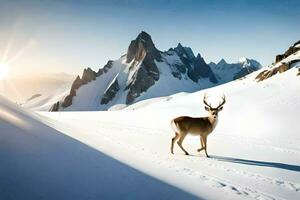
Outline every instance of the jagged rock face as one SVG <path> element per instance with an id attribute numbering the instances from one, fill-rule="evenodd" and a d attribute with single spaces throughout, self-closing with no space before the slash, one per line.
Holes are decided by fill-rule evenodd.
<path id="1" fill-rule="evenodd" d="M 257 82 L 259 82 L 267 79 L 275 75 L 279 72 L 280 73 L 282 73 L 290 69 L 290 63 L 282 63 L 281 65 L 277 67 L 270 70 L 265 70 L 258 74 L 256 77 Z"/>
<path id="2" fill-rule="evenodd" d="M 140 33 L 135 40 L 131 41 L 130 46 L 129 44 L 128 50 L 126 56 L 126 62 L 129 63 L 133 60 L 138 61 L 142 61 L 143 57 L 147 54 L 148 55 L 148 59 L 154 60 L 161 61 L 161 57 L 160 53 L 156 48 L 152 40 L 150 35 L 143 31 L 143 32 Z"/>
<path id="3" fill-rule="evenodd" d="M 132 65 L 136 65 L 137 63 L 141 62 L 139 69 L 135 71 L 132 79 L 126 88 L 129 90 L 126 101 L 127 105 L 128 104 L 132 103 L 141 93 L 147 91 L 147 89 L 151 87 L 159 78 L 159 71 L 155 62 L 155 61 L 160 62 L 162 61 L 160 51 L 157 50 L 152 40 L 150 35 L 142 31 L 135 40 L 131 41 L 126 56 L 126 62 L 129 63 L 133 61 Z"/>
<path id="4" fill-rule="evenodd" d="M 62 103 L 62 107 L 65 108 L 71 105 L 72 105 L 72 101 L 74 96 L 76 96 L 76 90 L 83 84 L 82 80 L 78 75 L 72 84 L 70 92 L 70 94 L 65 97 Z"/>
<path id="5" fill-rule="evenodd" d="M 134 73 L 133 80 L 127 88 L 129 88 L 129 92 L 128 92 L 126 100 L 126 104 L 129 104 L 133 102 L 136 98 L 140 96 L 141 93 L 147 91 L 147 89 L 151 87 L 155 82 L 155 78 L 154 78 L 148 74 L 147 69 L 146 71 L 145 67 L 141 67 L 135 74 Z"/>
<path id="6" fill-rule="evenodd" d="M 289 49 L 283 54 L 281 54 L 277 55 L 275 60 L 276 62 L 277 63 L 284 59 L 285 58 L 300 50 L 300 40 L 293 45 L 294 46 L 289 47 Z"/>
<path id="7" fill-rule="evenodd" d="M 91 81 L 96 79 L 97 75 L 97 73 L 90 68 L 87 68 L 86 70 L 85 68 L 81 79 L 82 83 L 82 84 L 86 84 Z"/>
<path id="8" fill-rule="evenodd" d="M 59 102 L 56 103 L 51 107 L 49 111 L 51 112 L 55 112 L 59 111 Z"/>
<path id="9" fill-rule="evenodd" d="M 74 96 L 76 96 L 76 92 L 75 94 L 73 93 L 71 94 L 70 94 L 64 98 L 63 102 L 62 103 L 62 107 L 65 108 L 71 105 L 72 105 L 72 101 Z"/>
<path id="10" fill-rule="evenodd" d="M 211 69 L 205 62 L 203 58 L 202 58 L 199 53 L 196 58 L 195 58 L 193 63 L 194 65 L 194 67 L 189 69 L 188 75 L 194 82 L 198 82 L 199 78 L 209 78 L 209 79 L 212 83 L 216 83 L 218 82 L 214 74 Z"/>
<path id="11" fill-rule="evenodd" d="M 179 79 L 181 79 L 183 74 L 187 73 L 188 77 L 192 80 L 197 83 L 198 82 L 200 78 L 209 78 L 212 83 L 216 83 L 218 82 L 216 78 L 209 65 L 208 66 L 199 53 L 195 58 L 193 51 L 188 47 L 183 47 L 180 42 L 174 50 L 173 48 L 169 49 L 168 54 L 172 54 L 172 51 L 175 51 L 180 58 L 182 64 L 179 64 L 175 63 L 172 67 L 176 68 L 177 70 L 172 71 L 173 76 Z"/>
<path id="12" fill-rule="evenodd" d="M 113 64 L 113 61 L 111 60 L 109 60 L 106 65 L 102 68 L 99 69 L 97 73 L 97 77 L 107 72 L 108 72 L 108 70 L 112 68 Z"/>
<path id="13" fill-rule="evenodd" d="M 71 87 L 71 91 L 74 91 L 80 87 L 83 83 L 83 82 L 79 76 L 77 76 Z"/>
<path id="14" fill-rule="evenodd" d="M 116 80 L 112 83 L 104 94 L 101 101 L 101 104 L 106 104 L 114 98 L 116 94 L 119 90 L 120 89 L 119 84 L 117 79 L 114 79 Z"/>

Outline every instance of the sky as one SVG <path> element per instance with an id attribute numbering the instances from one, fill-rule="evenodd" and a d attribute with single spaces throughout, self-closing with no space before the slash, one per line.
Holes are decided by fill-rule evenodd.
<path id="1" fill-rule="evenodd" d="M 99 69 L 110 59 L 117 59 L 126 53 L 129 43 L 142 31 L 149 32 L 157 48 L 163 51 L 176 46 L 179 42 L 183 45 L 191 47 L 195 54 L 200 53 L 208 64 L 210 61 L 217 62 L 222 58 L 229 62 L 235 62 L 241 57 L 246 57 L 256 59 L 264 65 L 268 65 L 274 62 L 275 55 L 282 53 L 291 45 L 300 39 L 300 0 L 226 0 L 163 0 L 159 1 L 131 0 L 90 1 L 86 0 L 77 1 L 73 0 L 64 1 L 56 0 L 22 0 L 17 1 L 11 0 L 0 0 L 0 60 L 9 63 L 11 74 L 16 75 L 63 72 L 74 74 L 82 73 L 83 68 L 90 67 L 95 70 Z"/>

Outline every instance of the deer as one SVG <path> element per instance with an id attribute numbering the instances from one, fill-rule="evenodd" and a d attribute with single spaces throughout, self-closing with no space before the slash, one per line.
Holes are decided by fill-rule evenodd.
<path id="1" fill-rule="evenodd" d="M 210 133 L 212 133 L 216 126 L 218 122 L 218 113 L 223 110 L 223 106 L 226 102 L 225 95 L 221 96 L 222 100 L 217 107 L 213 108 L 211 105 L 207 103 L 207 97 L 204 93 L 203 102 L 205 105 L 205 110 L 209 112 L 209 116 L 205 117 L 200 117 L 196 118 L 187 116 L 181 116 L 171 120 L 171 126 L 175 133 L 175 136 L 172 138 L 171 143 L 171 153 L 174 154 L 173 150 L 174 146 L 174 143 L 177 141 L 178 146 L 182 149 L 186 156 L 190 154 L 183 148 L 182 144 L 186 136 L 189 134 L 197 136 L 201 136 L 200 137 L 201 148 L 197 149 L 198 152 L 205 151 L 205 154 L 208 159 L 209 155 L 207 153 L 207 138 Z"/>

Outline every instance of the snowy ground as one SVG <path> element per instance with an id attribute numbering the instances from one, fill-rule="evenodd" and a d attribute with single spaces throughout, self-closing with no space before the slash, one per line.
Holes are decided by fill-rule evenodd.
<path id="1" fill-rule="evenodd" d="M 293 68 L 284 73 L 276 75 L 264 81 L 258 83 L 254 80 L 258 71 L 241 80 L 237 80 L 220 86 L 190 94 L 182 93 L 171 96 L 142 101 L 121 111 L 101 112 L 40 112 L 36 114 L 30 113 L 0 97 L 0 199 L 197 199 L 300 199 L 300 130 L 299 125 L 300 111 L 300 77 L 296 76 L 299 68 Z M 197 153 L 200 143 L 197 137 L 187 137 L 183 144 L 192 156 L 185 156 L 179 148 L 175 145 L 175 155 L 170 154 L 170 144 L 173 133 L 170 126 L 170 120 L 179 115 L 206 116 L 202 100 L 204 93 L 208 93 L 209 99 L 213 105 L 217 104 L 221 95 L 226 93 L 227 101 L 219 117 L 219 122 L 216 129 L 208 138 L 208 152 L 212 158 L 206 158 L 203 153 Z"/>
<path id="2" fill-rule="evenodd" d="M 56 130 L 40 122 L 40 116 L 33 115 L 23 111 L 15 105 L 0 97 L 0 170 L 0 199 L 6 200 L 41 199 L 62 199 L 66 200 L 83 199 L 158 199 L 162 197 L 165 199 L 196 199 L 196 197 L 175 187 L 165 183 L 125 164 L 120 162 L 101 152 L 75 139 L 71 138 Z"/>
<path id="3" fill-rule="evenodd" d="M 254 82 L 254 77 L 258 72 L 245 79 L 236 81 L 210 89 L 190 94 L 178 94 L 170 97 L 153 99 L 135 104 L 123 111 L 101 112 L 75 112 L 41 113 L 43 122 L 67 135 L 80 141 L 109 156 L 162 181 L 181 189 L 197 197 L 207 199 L 300 199 L 300 136 L 299 132 L 300 84 L 299 77 L 296 76 L 298 69 L 292 69 L 284 73 L 277 75 L 259 83 Z M 179 115 L 202 116 L 206 115 L 202 101 L 203 95 L 206 91 L 214 105 L 218 103 L 220 94 L 225 93 L 227 97 L 227 102 L 222 112 L 216 129 L 208 139 L 208 152 L 212 158 L 207 158 L 201 153 L 195 152 L 200 144 L 199 137 L 188 137 L 183 144 L 192 156 L 185 156 L 179 148 L 175 145 L 175 155 L 170 154 L 170 144 L 173 134 L 170 125 L 170 119 Z M 178 195 L 177 199 L 182 199 Z"/>

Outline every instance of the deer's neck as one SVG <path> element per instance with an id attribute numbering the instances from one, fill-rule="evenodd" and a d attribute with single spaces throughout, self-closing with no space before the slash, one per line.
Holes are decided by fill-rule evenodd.
<path id="1" fill-rule="evenodd" d="M 215 119 L 212 115 L 208 117 L 209 120 L 212 126 L 212 132 L 216 126 L 218 122 L 218 115 Z"/>

